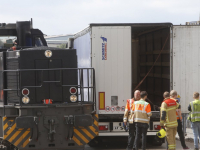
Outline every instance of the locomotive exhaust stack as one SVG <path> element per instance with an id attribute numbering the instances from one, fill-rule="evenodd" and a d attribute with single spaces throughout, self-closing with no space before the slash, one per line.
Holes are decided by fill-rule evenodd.
<path id="1" fill-rule="evenodd" d="M 32 46 L 31 41 L 31 32 L 32 26 L 30 21 L 25 21 L 23 22 L 17 22 L 16 25 L 16 29 L 18 36 L 17 42 L 18 42 L 20 46 Z"/>

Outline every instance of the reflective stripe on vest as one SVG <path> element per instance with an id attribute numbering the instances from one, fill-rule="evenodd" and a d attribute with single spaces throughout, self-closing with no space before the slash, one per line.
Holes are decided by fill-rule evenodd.
<path id="1" fill-rule="evenodd" d="M 149 122 L 149 120 L 147 119 L 138 118 L 134 118 L 134 121 L 145 121 Z"/>
<path id="2" fill-rule="evenodd" d="M 176 109 L 176 105 L 175 107 L 167 108 L 168 109 L 161 108 L 161 111 L 169 111 L 175 109 Z"/>
<path id="3" fill-rule="evenodd" d="M 129 99 L 129 107 L 131 111 L 131 103 L 132 101 L 131 100 L 133 99 Z"/>
<path id="4" fill-rule="evenodd" d="M 146 113 L 146 111 L 140 110 L 136 110 L 133 112 L 137 112 Z"/>
<path id="5" fill-rule="evenodd" d="M 129 105 L 131 114 L 133 112 L 131 107 L 134 102 L 134 100 L 133 99 L 129 99 Z"/>

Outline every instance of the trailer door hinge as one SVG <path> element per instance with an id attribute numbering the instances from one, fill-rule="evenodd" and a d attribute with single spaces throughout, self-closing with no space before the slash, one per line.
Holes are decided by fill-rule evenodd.
<path id="1" fill-rule="evenodd" d="M 173 82 L 170 82 L 170 85 L 173 90 Z"/>

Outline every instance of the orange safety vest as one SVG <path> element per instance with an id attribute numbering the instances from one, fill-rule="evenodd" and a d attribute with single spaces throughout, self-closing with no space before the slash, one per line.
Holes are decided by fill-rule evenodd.
<path id="1" fill-rule="evenodd" d="M 125 110 L 126 110 L 130 111 L 132 107 L 134 102 L 133 97 L 132 99 L 128 99 L 126 105 Z"/>
<path id="2" fill-rule="evenodd" d="M 149 103 L 142 99 L 141 100 L 134 102 L 132 109 L 132 113 L 134 113 L 134 122 L 149 123 L 150 119 L 151 114 L 152 115 L 151 111 L 151 107 Z"/>
<path id="3" fill-rule="evenodd" d="M 133 97 L 132 99 L 128 99 L 126 105 L 124 115 L 124 119 L 123 117 L 124 122 L 130 121 L 128 122 L 133 123 L 133 119 L 130 113 L 130 109 L 131 111 L 133 106 L 134 101 Z"/>
<path id="4" fill-rule="evenodd" d="M 178 115 L 177 109 L 176 112 L 177 120 L 180 119 L 180 117 Z M 177 101 L 175 102 L 179 103 L 177 99 L 175 99 L 171 98 L 171 99 Z M 181 118 L 181 119 L 182 119 L 183 118 Z"/>

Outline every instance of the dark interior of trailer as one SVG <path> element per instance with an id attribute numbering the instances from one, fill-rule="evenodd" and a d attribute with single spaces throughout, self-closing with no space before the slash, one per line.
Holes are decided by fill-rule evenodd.
<path id="1" fill-rule="evenodd" d="M 140 26 L 134 25 L 132 27 L 132 89 L 134 94 L 134 90 L 140 82 L 147 74 L 150 70 L 157 58 L 162 49 L 163 48 L 163 51 L 149 74 L 139 87 L 137 88 L 141 91 L 147 91 L 149 100 L 155 105 L 156 105 L 160 106 L 162 101 L 163 101 L 163 93 L 170 90 L 170 39 L 169 37 L 164 48 L 163 47 L 166 40 L 170 33 L 170 24 L 164 24 L 160 25 L 156 24 L 146 25 L 145 24 Z"/>

